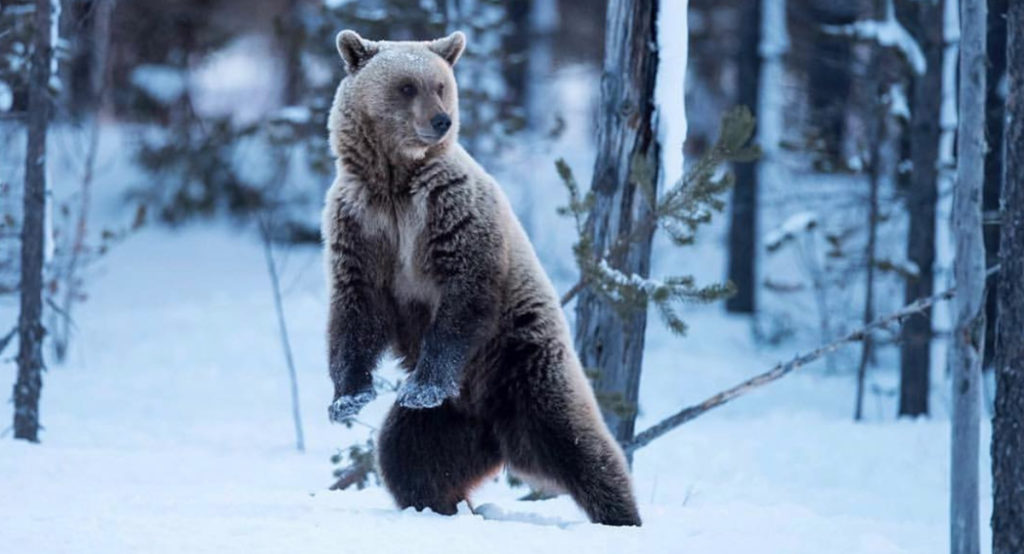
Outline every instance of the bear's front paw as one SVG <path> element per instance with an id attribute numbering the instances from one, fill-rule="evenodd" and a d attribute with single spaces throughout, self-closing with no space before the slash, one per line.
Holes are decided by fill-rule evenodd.
<path id="1" fill-rule="evenodd" d="M 428 382 L 421 382 L 411 377 L 404 383 L 399 391 L 397 401 L 400 406 L 413 409 L 420 409 L 433 408 L 441 405 L 445 399 L 458 396 L 458 387 L 456 383 L 443 384 Z"/>
<path id="2" fill-rule="evenodd" d="M 362 408 L 376 397 L 376 393 L 374 389 L 370 389 L 353 395 L 344 395 L 333 401 L 329 408 L 329 416 L 331 421 L 339 423 L 346 423 L 357 414 Z"/>

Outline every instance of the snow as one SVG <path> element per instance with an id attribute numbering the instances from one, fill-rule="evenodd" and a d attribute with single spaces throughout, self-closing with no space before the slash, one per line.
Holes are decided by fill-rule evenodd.
<path id="1" fill-rule="evenodd" d="M 848 25 L 831 25 L 824 27 L 827 32 L 849 36 L 867 40 L 876 40 L 881 46 L 895 47 L 903 54 L 915 73 L 919 75 L 924 74 L 927 68 L 927 63 L 923 52 L 911 34 L 901 25 L 896 16 L 893 0 L 886 0 L 886 14 L 884 20 L 866 20 L 858 21 Z"/>
<path id="2" fill-rule="evenodd" d="M 944 29 L 943 34 L 945 42 L 943 54 L 942 83 L 940 115 L 940 125 L 941 131 L 938 163 L 941 170 L 949 173 L 955 165 L 955 134 L 958 123 L 957 76 L 959 52 L 959 40 L 960 34 L 958 1 L 950 0 L 944 3 Z"/>
<path id="3" fill-rule="evenodd" d="M 222 48 L 206 56 L 190 71 L 187 82 L 192 94 L 192 100 L 200 114 L 211 116 L 231 115 L 237 123 L 250 123 L 258 120 L 270 111 L 279 107 L 283 88 L 280 70 L 282 62 L 278 57 L 271 38 L 255 34 L 247 34 L 234 39 Z"/>
<path id="4" fill-rule="evenodd" d="M 314 115 L 308 107 L 302 106 L 287 106 L 277 110 L 272 114 L 271 119 L 278 121 L 290 123 L 296 125 L 303 125 L 309 123 Z"/>
<path id="5" fill-rule="evenodd" d="M 652 294 L 659 289 L 664 288 L 665 284 L 659 280 L 646 278 L 634 273 L 626 274 L 610 266 L 606 259 L 602 258 L 597 265 L 598 271 L 604 275 L 604 279 L 622 287 L 629 287 L 634 289 L 641 290 L 648 294 Z"/>
<path id="6" fill-rule="evenodd" d="M 174 67 L 152 64 L 144 64 L 136 67 L 131 73 L 130 82 L 152 98 L 164 104 L 168 104 L 176 100 L 186 91 L 187 83 L 186 77 L 182 71 Z"/>
<path id="7" fill-rule="evenodd" d="M 655 99 L 657 106 L 654 123 L 663 152 L 661 173 L 663 182 L 659 184 L 660 191 L 677 182 L 683 175 L 683 144 L 687 131 L 687 116 L 684 103 L 686 69 L 688 52 L 687 0 L 672 2 L 661 3 L 658 19 L 657 34 L 659 42 L 659 63 L 655 89 Z"/>
<path id="8" fill-rule="evenodd" d="M 894 117 L 909 121 L 911 116 L 910 108 L 906 93 L 902 84 L 896 83 L 891 86 L 888 91 L 888 101 L 889 113 Z"/>
<path id="9" fill-rule="evenodd" d="M 0 112 L 7 112 L 13 107 L 13 91 L 6 81 L 0 80 Z"/>
<path id="10" fill-rule="evenodd" d="M 812 229 L 817 225 L 818 217 L 816 213 L 808 211 L 802 211 L 794 214 L 787 219 L 778 227 L 772 230 L 763 237 L 764 246 L 770 250 L 776 249 L 784 243 L 800 233 Z"/>

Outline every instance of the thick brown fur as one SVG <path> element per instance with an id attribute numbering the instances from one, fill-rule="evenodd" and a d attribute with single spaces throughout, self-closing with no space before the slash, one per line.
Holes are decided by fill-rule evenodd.
<path id="1" fill-rule="evenodd" d="M 380 433 L 378 461 L 383 479 L 399 505 L 451 514 L 475 485 L 506 463 L 520 473 L 554 483 L 569 493 L 594 522 L 617 525 L 640 525 L 625 458 L 604 424 L 569 337 L 568 327 L 552 286 L 499 186 L 457 143 L 458 117 L 457 94 L 452 68 L 465 46 L 461 32 L 432 42 L 373 42 L 346 30 L 338 36 L 338 47 L 349 73 L 339 86 L 329 123 L 330 142 L 337 159 L 338 176 L 327 195 L 322 223 L 330 298 L 328 333 L 330 374 L 335 386 L 331 417 L 338 422 L 353 416 L 373 398 L 372 373 L 384 351 L 390 348 L 401 357 L 409 374 Z"/>

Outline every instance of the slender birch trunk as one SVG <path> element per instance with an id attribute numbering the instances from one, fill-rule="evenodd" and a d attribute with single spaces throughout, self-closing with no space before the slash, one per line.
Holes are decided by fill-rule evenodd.
<path id="1" fill-rule="evenodd" d="M 979 462 L 980 372 L 984 346 L 984 328 L 985 253 L 982 232 L 982 196 L 985 151 L 986 13 L 985 0 L 961 0 L 961 31 L 957 181 L 954 188 L 953 211 L 953 235 L 955 239 L 954 275 L 957 287 L 955 328 L 950 342 L 953 401 L 951 455 L 951 553 L 956 554 L 977 554 L 979 550 Z"/>

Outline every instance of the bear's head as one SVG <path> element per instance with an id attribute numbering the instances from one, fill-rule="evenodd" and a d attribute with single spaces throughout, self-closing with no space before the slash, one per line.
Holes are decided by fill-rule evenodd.
<path id="1" fill-rule="evenodd" d="M 374 135 L 375 142 L 408 159 L 419 159 L 431 152 L 439 152 L 458 138 L 458 94 L 453 69 L 465 46 L 465 35 L 459 31 L 443 38 L 427 42 L 365 40 L 354 31 L 344 30 L 337 35 L 336 44 L 348 73 L 341 83 L 331 117 L 343 117 L 343 112 L 359 117 Z"/>

